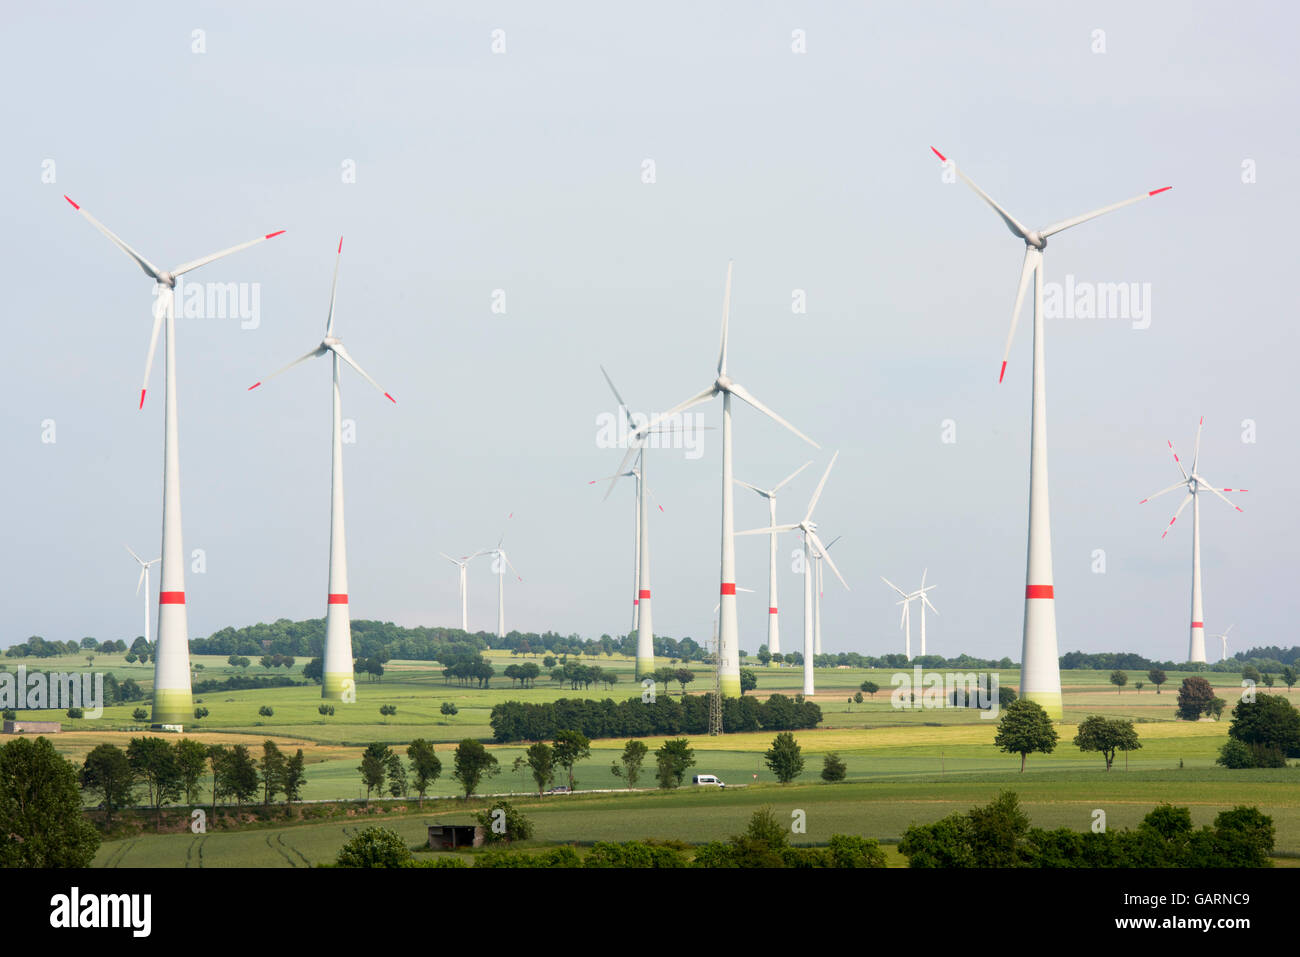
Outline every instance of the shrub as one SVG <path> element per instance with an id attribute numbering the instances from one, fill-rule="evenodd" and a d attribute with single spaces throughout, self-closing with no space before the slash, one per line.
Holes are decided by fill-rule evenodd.
<path id="1" fill-rule="evenodd" d="M 350 868 L 393 868 L 406 866 L 413 856 L 401 836 L 389 828 L 378 826 L 370 826 L 363 829 L 345 844 L 338 854 L 336 860 L 336 866 Z"/>

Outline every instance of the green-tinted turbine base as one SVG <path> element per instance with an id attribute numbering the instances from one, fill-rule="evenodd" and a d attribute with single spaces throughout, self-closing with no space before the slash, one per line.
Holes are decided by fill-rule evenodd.
<path id="1" fill-rule="evenodd" d="M 724 674 L 719 676 L 719 688 L 720 692 L 723 697 L 741 697 L 740 679 L 738 675 L 730 675 Z"/>
<path id="2" fill-rule="evenodd" d="M 340 701 L 347 703 L 355 703 L 356 697 L 356 686 L 354 676 L 350 671 L 343 673 L 327 673 L 323 674 L 322 691 L 322 698 L 327 700 Z"/>
<path id="3" fill-rule="evenodd" d="M 1046 692 L 1026 691 L 1022 696 L 1037 703 L 1043 708 L 1052 720 L 1060 722 L 1063 718 L 1063 712 L 1062 697 L 1060 692 Z"/>
<path id="4" fill-rule="evenodd" d="M 193 721 L 193 701 L 190 689 L 182 690 L 156 689 L 154 693 L 152 720 L 152 724 L 185 724 Z"/>
<path id="5" fill-rule="evenodd" d="M 652 676 L 655 670 L 654 658 L 644 658 L 638 657 L 636 660 L 636 676 L 638 681 L 643 680 L 644 678 Z"/>

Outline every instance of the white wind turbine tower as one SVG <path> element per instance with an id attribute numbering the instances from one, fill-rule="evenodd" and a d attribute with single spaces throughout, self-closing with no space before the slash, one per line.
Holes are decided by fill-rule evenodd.
<path id="1" fill-rule="evenodd" d="M 503 546 L 504 538 L 503 534 L 496 547 L 488 550 L 493 556 L 493 569 L 498 577 L 498 621 L 497 636 L 502 639 L 506 635 L 504 619 L 504 572 L 506 567 L 510 568 L 518 580 L 522 582 L 522 578 L 509 560 Z"/>
<path id="2" fill-rule="evenodd" d="M 1029 517 L 1022 655 L 1022 695 L 1040 704 L 1054 720 L 1061 720 L 1062 714 L 1049 515 L 1045 404 L 1045 347 L 1043 331 L 1043 253 L 1049 237 L 1102 215 L 1166 191 L 1172 187 L 1159 188 L 1035 231 L 1027 228 L 975 184 L 952 161 L 950 168 L 996 211 L 1014 235 L 1025 243 L 1026 250 L 998 381 L 1002 382 L 1021 306 L 1031 277 L 1034 281 L 1034 310 Z M 945 165 L 951 161 L 932 147 L 932 151 Z"/>
<path id="3" fill-rule="evenodd" d="M 144 592 L 144 626 L 143 635 L 145 642 L 149 643 L 150 629 L 150 604 L 149 567 L 158 563 L 160 559 L 145 561 L 138 556 L 129 546 L 125 546 L 127 551 L 140 566 L 141 570 L 137 585 L 136 593 L 140 594 L 142 585 Z"/>
<path id="4" fill-rule="evenodd" d="M 137 264 L 156 284 L 153 324 L 140 397 L 142 409 L 160 331 L 165 323 L 163 503 L 158 635 L 155 650 L 153 724 L 181 724 L 190 719 L 193 710 L 184 579 L 184 557 L 180 496 L 177 394 L 176 385 L 174 287 L 178 276 L 284 233 L 284 229 L 183 264 L 169 271 L 159 269 L 65 195 L 67 202 Z"/>
<path id="5" fill-rule="evenodd" d="M 1224 633 L 1211 636 L 1211 637 L 1220 639 L 1222 648 L 1221 655 L 1221 661 L 1226 661 L 1227 655 L 1227 640 L 1228 636 L 1235 624 L 1230 624 Z"/>
<path id="6" fill-rule="evenodd" d="M 845 588 L 849 587 L 827 552 L 827 548 L 816 535 L 817 524 L 812 521 L 813 512 L 838 456 L 836 451 L 830 462 L 810 501 L 804 519 L 797 523 L 743 531 L 735 534 L 740 535 L 769 534 L 774 536 L 785 531 L 801 531 L 804 542 L 804 557 L 803 566 L 804 584 L 803 695 L 808 696 L 814 695 L 814 605 L 812 560 L 810 556 L 815 552 L 820 553 Z"/>
<path id="7" fill-rule="evenodd" d="M 910 632 L 910 603 L 915 600 L 919 600 L 921 604 L 921 621 L 920 654 L 923 658 L 927 653 L 926 643 L 925 612 L 927 605 L 937 616 L 938 612 L 930 601 L 926 592 L 938 586 L 925 586 L 925 580 L 928 568 L 923 573 L 920 589 L 907 593 L 882 576 L 882 580 L 902 597 L 898 603 L 904 606 L 899 626 L 905 630 L 905 653 L 908 660 L 912 660 Z"/>
<path id="8" fill-rule="evenodd" d="M 1166 537 L 1177 518 L 1190 502 L 1193 507 L 1191 620 L 1188 662 L 1206 662 L 1200 551 L 1200 492 L 1208 491 L 1238 511 L 1243 511 L 1221 493 L 1226 491 L 1246 492 L 1248 489 L 1219 489 L 1209 484 L 1198 472 L 1199 448 L 1203 417 L 1201 417 L 1197 430 L 1191 474 L 1186 471 L 1173 448 L 1172 441 L 1167 442 L 1183 477 L 1181 481 L 1142 500 L 1141 505 L 1174 489 L 1187 488 L 1187 494 L 1161 537 Z"/>
<path id="9" fill-rule="evenodd" d="M 768 638 L 767 642 L 769 654 L 781 654 L 779 630 L 777 562 L 778 536 L 772 533 L 769 542 L 769 577 Z M 770 489 L 762 489 L 739 480 L 736 483 L 755 492 L 767 501 L 769 508 L 769 529 L 776 526 L 776 493 L 810 465 L 811 461 L 806 463 Z"/>
<path id="10" fill-rule="evenodd" d="M 483 549 L 470 555 L 457 559 L 440 552 L 441 556 L 459 567 L 459 590 L 462 614 L 461 630 L 468 633 L 467 594 L 467 566 L 470 561 L 486 553 Z"/>
<path id="11" fill-rule="evenodd" d="M 814 567 L 814 585 L 815 593 L 814 616 L 814 655 L 822 655 L 821 624 L 822 620 L 821 611 L 821 602 L 824 590 L 821 562 L 824 557 L 823 553 L 817 552 L 813 555 Z M 838 536 L 825 546 L 828 551 L 843 536 Z"/>
<path id="12" fill-rule="evenodd" d="M 729 310 L 733 264 L 729 261 L 724 295 L 721 343 L 716 378 L 707 388 L 652 419 L 633 433 L 633 439 L 638 439 L 651 430 L 662 420 L 719 395 L 723 396 L 722 437 L 722 523 L 721 536 L 719 665 L 721 669 L 720 688 L 722 696 L 740 697 L 738 623 L 736 606 L 733 473 L 732 456 L 731 401 L 733 396 L 740 399 L 783 426 L 816 448 L 821 448 L 732 379 L 727 372 Z M 618 473 L 624 470 L 636 449 L 630 448 Z"/>
<path id="13" fill-rule="evenodd" d="M 322 685 L 322 698 L 352 703 L 356 701 L 349 611 L 342 462 L 340 362 L 346 363 L 394 404 L 395 399 L 358 365 L 334 333 L 335 297 L 342 243 L 339 239 L 324 337 L 317 347 L 250 387 L 250 391 L 290 369 L 315 357 L 330 355 L 332 363 L 332 447 L 330 549 Z"/>

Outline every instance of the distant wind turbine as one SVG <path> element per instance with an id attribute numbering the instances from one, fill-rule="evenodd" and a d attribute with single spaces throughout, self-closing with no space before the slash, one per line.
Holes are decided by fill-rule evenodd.
<path id="1" fill-rule="evenodd" d="M 460 559 L 453 558 L 445 553 L 440 553 L 441 556 L 459 567 L 459 591 L 461 603 L 462 615 L 461 631 L 468 632 L 467 598 L 467 569 L 468 563 L 477 557 L 487 553 L 483 549 Z"/>
<path id="2" fill-rule="evenodd" d="M 1188 662 L 1206 662 L 1200 550 L 1200 505 L 1199 493 L 1208 491 L 1238 511 L 1243 511 L 1221 493 L 1232 491 L 1244 493 L 1246 489 L 1219 489 L 1209 484 L 1198 472 L 1199 447 L 1204 418 L 1200 417 L 1195 441 L 1191 474 L 1186 471 L 1173 448 L 1171 439 L 1167 443 L 1182 475 L 1182 480 L 1142 500 L 1141 505 L 1161 495 L 1179 488 L 1187 488 L 1187 494 L 1162 535 L 1162 539 L 1166 537 L 1179 516 L 1189 503 L 1193 504 L 1191 621 Z"/>
<path id="3" fill-rule="evenodd" d="M 136 594 L 140 594 L 143 585 L 144 619 L 144 626 L 143 635 L 146 645 L 149 641 L 150 631 L 150 603 L 149 570 L 150 566 L 159 563 L 160 559 L 144 561 L 128 546 L 124 546 L 133 559 L 140 565 L 141 570 L 137 585 Z"/>
<path id="4" fill-rule="evenodd" d="M 781 653 L 779 627 L 777 569 L 778 535 L 772 534 L 769 538 L 769 565 L 768 650 L 772 655 Z M 736 483 L 755 492 L 767 501 L 769 508 L 769 528 L 776 526 L 776 493 L 791 481 L 813 462 L 809 461 L 773 487 L 765 490 L 736 479 Z"/>
<path id="5" fill-rule="evenodd" d="M 917 599 L 921 606 L 920 656 L 924 657 L 927 653 L 926 643 L 925 612 L 927 606 L 937 615 L 938 611 L 930 601 L 926 593 L 938 586 L 931 585 L 927 587 L 925 581 L 928 568 L 922 572 L 921 588 L 908 594 L 882 576 L 882 581 L 900 595 L 902 600 L 896 603 L 904 606 L 899 626 L 905 629 L 905 653 L 908 660 L 912 660 L 910 632 L 910 603 Z"/>

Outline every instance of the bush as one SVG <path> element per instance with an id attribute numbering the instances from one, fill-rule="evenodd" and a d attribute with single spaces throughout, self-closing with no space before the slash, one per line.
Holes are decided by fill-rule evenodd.
<path id="1" fill-rule="evenodd" d="M 652 845 L 644 842 L 632 841 L 623 843 L 596 842 L 584 862 L 584 867 L 591 868 L 681 868 L 687 866 L 686 859 L 680 851 L 668 847 Z"/>
<path id="2" fill-rule="evenodd" d="M 498 800 L 487 809 L 475 815 L 476 822 L 485 828 L 485 840 L 489 843 L 508 843 L 529 839 L 533 834 L 533 823 L 519 811 L 508 801 Z"/>
<path id="3" fill-rule="evenodd" d="M 821 774 L 822 779 L 828 782 L 839 782 L 845 779 L 847 772 L 846 764 L 840 759 L 837 752 L 827 752 L 824 756 L 824 764 Z"/>
<path id="4" fill-rule="evenodd" d="M 407 866 L 412 858 L 411 851 L 400 836 L 389 828 L 369 825 L 347 842 L 337 855 L 336 866 L 350 868 L 394 868 Z"/>
<path id="5" fill-rule="evenodd" d="M 79 719 L 84 718 L 84 710 L 79 707 L 72 707 L 67 710 L 66 714 L 69 719 Z"/>
<path id="6" fill-rule="evenodd" d="M 139 722 L 148 720 L 149 714 L 145 708 L 137 708 L 133 710 L 132 715 L 133 720 Z"/>
<path id="7" fill-rule="evenodd" d="M 264 717 L 271 717 L 274 713 L 273 709 L 269 706 L 264 705 L 259 707 L 258 714 Z"/>
<path id="8" fill-rule="evenodd" d="M 441 705 L 440 710 L 441 714 L 451 716 L 458 713 L 458 709 L 456 705 L 449 701 L 444 701 Z"/>

